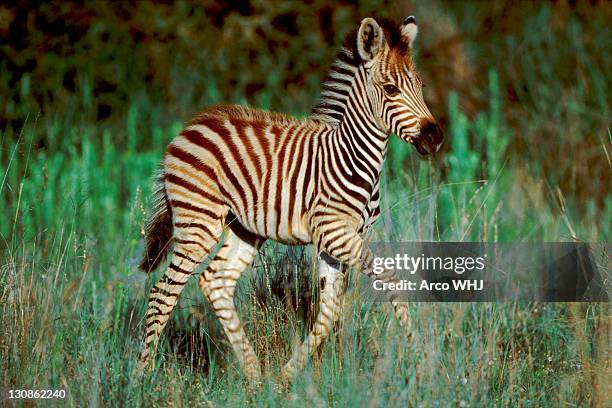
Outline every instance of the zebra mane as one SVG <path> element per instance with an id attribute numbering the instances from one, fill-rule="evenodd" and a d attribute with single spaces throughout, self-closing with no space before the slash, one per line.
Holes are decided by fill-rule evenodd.
<path id="1" fill-rule="evenodd" d="M 337 55 L 323 84 L 319 101 L 312 111 L 312 118 L 334 126 L 339 124 L 343 117 L 347 99 L 350 91 L 352 80 L 362 61 L 357 50 L 357 29 L 350 32 L 345 36 L 342 47 Z M 390 48 L 395 50 L 403 55 L 409 55 L 409 44 L 403 36 L 399 25 L 389 19 L 376 17 L 375 19 L 384 31 L 386 41 Z"/>
<path id="2" fill-rule="evenodd" d="M 281 113 L 262 110 L 251 107 L 239 105 L 227 105 L 222 104 L 211 106 L 196 114 L 187 124 L 188 126 L 200 124 L 211 118 L 220 119 L 240 119 L 252 122 L 258 122 L 274 124 L 280 127 L 285 127 L 294 125 L 299 122 L 302 126 L 318 128 L 321 123 L 309 118 L 299 119 L 293 116 Z"/>

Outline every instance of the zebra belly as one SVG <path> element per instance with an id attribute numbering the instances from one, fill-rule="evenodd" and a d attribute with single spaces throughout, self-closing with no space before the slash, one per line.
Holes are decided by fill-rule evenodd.
<path id="1" fill-rule="evenodd" d="M 240 223 L 249 231 L 259 236 L 285 244 L 292 245 L 302 245 L 311 243 L 311 236 L 306 215 L 293 214 L 293 211 L 282 211 L 278 212 L 272 211 L 259 211 L 256 213 L 251 209 L 241 213 L 238 209 L 231 209 Z M 259 209 L 266 208 L 270 203 L 261 201 L 255 204 Z"/>

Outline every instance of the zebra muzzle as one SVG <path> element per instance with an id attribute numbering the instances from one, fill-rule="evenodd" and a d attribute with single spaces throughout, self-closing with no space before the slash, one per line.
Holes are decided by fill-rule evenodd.
<path id="1" fill-rule="evenodd" d="M 424 156 L 438 152 L 442 147 L 444 143 L 444 136 L 440 127 L 437 123 L 429 122 L 422 128 L 419 137 L 409 139 L 410 143 L 412 143 L 420 154 Z"/>

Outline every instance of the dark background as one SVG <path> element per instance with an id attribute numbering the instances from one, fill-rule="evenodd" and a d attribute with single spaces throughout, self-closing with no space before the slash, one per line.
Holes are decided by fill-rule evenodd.
<path id="1" fill-rule="evenodd" d="M 119 122 L 122 126 L 130 106 L 139 104 L 138 130 L 144 132 L 152 126 L 183 120 L 210 103 L 227 102 L 246 103 L 265 108 L 303 114 L 313 106 L 321 82 L 345 34 L 365 16 L 380 15 L 400 21 L 405 15 L 416 14 L 421 29 L 418 44 L 418 65 L 426 82 L 426 95 L 433 113 L 448 125 L 448 93 L 454 91 L 460 95 L 460 109 L 471 118 L 489 106 L 488 73 L 494 69 L 499 79 L 499 97 L 511 141 L 506 154 L 533 163 L 533 172 L 561 188 L 564 193 L 577 195 L 576 205 L 583 207 L 592 200 L 601 209 L 610 187 L 610 164 L 601 151 L 602 142 L 609 145 L 610 97 L 609 86 L 610 48 L 612 8 L 608 2 L 529 2 L 499 1 L 466 3 L 451 1 L 426 2 L 344 1 L 333 2 L 313 0 L 304 2 L 274 1 L 121 2 L 42 2 L 20 1 L 0 6 L 0 127 L 3 137 L 12 139 L 22 130 L 25 120 L 41 115 L 41 120 L 67 122 L 62 128 L 84 125 L 113 130 L 113 144 L 128 144 L 126 131 L 116 131 Z M 54 139 L 41 128 L 34 137 L 36 149 L 60 150 L 65 138 Z M 149 148 L 144 137 L 138 148 Z"/>

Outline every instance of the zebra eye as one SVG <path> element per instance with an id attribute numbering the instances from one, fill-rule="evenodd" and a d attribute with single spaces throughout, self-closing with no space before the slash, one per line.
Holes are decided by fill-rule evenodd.
<path id="1" fill-rule="evenodd" d="M 400 91 L 395 85 L 389 84 L 387 84 L 383 86 L 383 88 L 386 94 L 387 94 L 390 96 L 395 96 L 400 93 Z"/>

